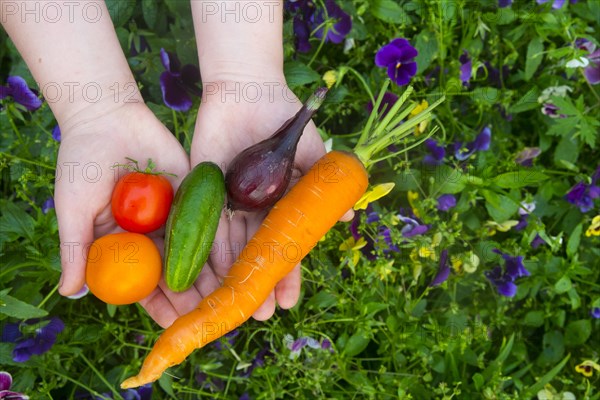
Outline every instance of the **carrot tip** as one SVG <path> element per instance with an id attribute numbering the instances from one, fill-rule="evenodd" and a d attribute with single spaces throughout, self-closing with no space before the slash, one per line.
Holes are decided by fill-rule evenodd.
<path id="1" fill-rule="evenodd" d="M 138 376 L 128 378 L 120 384 L 121 389 L 126 389 L 138 387 L 143 385 L 145 383 L 142 383 Z"/>

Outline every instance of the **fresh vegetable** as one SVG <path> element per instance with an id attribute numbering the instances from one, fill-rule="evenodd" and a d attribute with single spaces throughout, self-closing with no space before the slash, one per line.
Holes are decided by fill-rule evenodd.
<path id="1" fill-rule="evenodd" d="M 173 188 L 164 174 L 153 171 L 154 164 L 149 160 L 147 169 L 141 172 L 137 166 L 137 162 L 131 159 L 135 164 L 134 170 L 121 177 L 118 181 L 113 190 L 111 202 L 112 213 L 119 226 L 128 231 L 138 233 L 148 233 L 158 229 L 166 223 L 174 194 Z"/>
<path id="2" fill-rule="evenodd" d="M 99 299 L 109 304 L 120 305 L 135 303 L 147 297 L 157 286 L 161 277 L 162 267 L 161 256 L 154 242 L 143 234 L 125 232 L 106 235 L 95 240 L 90 247 L 88 252 L 86 270 L 86 283 L 90 291 Z"/>
<path id="3" fill-rule="evenodd" d="M 417 145 L 408 142 L 407 137 L 414 131 L 414 127 L 430 117 L 431 110 L 442 102 L 443 98 L 422 112 L 402 123 L 416 105 L 412 104 L 399 112 L 411 92 L 410 86 L 383 119 L 374 122 L 388 83 L 383 86 L 370 117 L 356 144 L 354 154 L 337 151 L 330 152 L 317 161 L 310 171 L 298 181 L 285 196 L 275 204 L 252 239 L 247 244 L 225 278 L 222 286 L 201 301 L 193 311 L 179 318 L 161 335 L 143 364 L 139 374 L 124 381 L 120 387 L 130 388 L 146 384 L 159 378 L 166 369 L 181 362 L 193 351 L 222 336 L 245 322 L 262 304 L 278 282 L 298 264 L 346 211 L 356 203 L 366 191 L 368 184 L 367 167 L 386 157 L 374 160 L 373 156 L 393 143 L 405 145 L 404 149 L 391 154 L 397 154 Z M 425 135 L 418 144 L 431 135 Z"/>
<path id="4" fill-rule="evenodd" d="M 228 209 L 233 210 L 256 211 L 264 210 L 272 206 L 284 193 L 290 182 L 297 145 L 306 126 L 325 99 L 327 88 L 320 88 L 311 96 L 297 113 L 283 124 L 272 136 L 244 150 L 233 159 L 226 172 L 225 177 L 228 199 Z"/>
<path id="5" fill-rule="evenodd" d="M 210 253 L 224 204 L 225 188 L 223 173 L 217 165 L 211 162 L 204 162 L 199 164 L 185 177 L 177 191 L 166 225 L 165 240 L 165 282 L 170 289 L 177 292 L 187 290 L 197 278 Z"/>
<path id="6" fill-rule="evenodd" d="M 195 349 L 203 346 L 239 326 L 251 316 L 266 299 L 278 282 L 293 269 L 338 220 L 365 192 L 368 182 L 367 174 L 361 162 L 350 153 L 334 151 L 321 158 L 312 168 L 271 210 L 254 236 L 247 244 L 225 278 L 222 287 L 203 299 L 195 310 L 179 318 L 162 334 L 145 360 L 139 375 L 128 379 L 122 383 L 121 388 L 136 387 L 158 379 L 168 367 L 180 363 Z"/>

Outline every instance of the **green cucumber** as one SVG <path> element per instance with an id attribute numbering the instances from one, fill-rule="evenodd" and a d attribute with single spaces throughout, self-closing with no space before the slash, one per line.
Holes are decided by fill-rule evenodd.
<path id="1" fill-rule="evenodd" d="M 164 277 L 168 288 L 176 292 L 186 291 L 193 284 L 208 259 L 224 205 L 226 191 L 223 172 L 217 165 L 211 162 L 204 162 L 197 165 L 183 180 L 175 195 L 170 213 L 166 223 L 165 242 L 165 264 Z"/>

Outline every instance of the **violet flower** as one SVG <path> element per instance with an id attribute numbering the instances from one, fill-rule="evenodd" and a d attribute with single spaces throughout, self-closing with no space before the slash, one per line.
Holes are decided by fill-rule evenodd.
<path id="1" fill-rule="evenodd" d="M 593 318 L 598 319 L 600 319 L 600 307 L 594 307 L 590 312 L 590 314 Z"/>
<path id="2" fill-rule="evenodd" d="M 542 109 L 541 110 L 542 114 L 547 115 L 548 117 L 556 119 L 557 118 L 566 118 L 567 116 L 568 115 L 559 113 L 559 107 L 553 104 L 554 103 L 547 102 L 542 105 Z"/>
<path id="3" fill-rule="evenodd" d="M 231 331 L 224 335 L 222 339 L 214 342 L 214 347 L 218 350 L 222 350 L 225 348 L 229 348 L 233 346 L 235 342 L 235 338 L 239 335 L 239 329 L 235 329 Z M 224 345 L 223 341 L 225 341 L 227 345 L 227 347 L 222 346 Z"/>
<path id="4" fill-rule="evenodd" d="M 48 197 L 50 198 L 46 199 L 42 205 L 41 210 L 44 213 L 42 214 L 47 214 L 50 210 L 55 208 L 53 197 Z"/>
<path id="5" fill-rule="evenodd" d="M 484 273 L 488 279 L 496 288 L 501 295 L 508 297 L 514 297 L 517 290 L 517 285 L 515 284 L 515 280 L 521 277 L 529 276 L 530 274 L 524 266 L 522 256 L 511 256 L 497 249 L 493 249 L 494 252 L 502 256 L 504 260 L 504 268 L 500 266 L 497 266 L 493 269 Z"/>
<path id="6" fill-rule="evenodd" d="M 443 164 L 446 153 L 446 151 L 444 147 L 438 145 L 438 142 L 433 139 L 427 139 L 424 143 L 430 154 L 425 155 L 423 159 L 423 163 L 427 165 L 435 166 Z"/>
<path id="7" fill-rule="evenodd" d="M 352 18 L 336 4 L 334 0 L 325 0 L 325 9 L 327 13 L 327 17 L 334 20 L 335 22 L 327 32 L 325 40 L 337 44 L 341 43 L 349 33 L 352 27 Z M 322 25 L 325 20 L 324 16 L 324 12 L 322 9 L 313 14 L 313 29 L 321 26 L 315 33 L 315 37 L 321 39 L 323 36 L 324 27 Z"/>
<path id="8" fill-rule="evenodd" d="M 497 88 L 502 88 L 503 84 L 508 78 L 510 72 L 510 68 L 508 65 L 504 65 L 499 69 L 494 67 L 489 61 L 485 61 L 483 66 L 480 67 L 478 71 L 484 69 L 487 71 L 488 82 L 493 86 Z"/>
<path id="9" fill-rule="evenodd" d="M 553 9 L 558 9 L 562 8 L 566 0 L 554 0 L 552 6 Z M 537 4 L 544 4 L 548 2 L 550 0 L 536 0 Z M 576 3 L 579 0 L 570 0 L 569 2 L 572 4 Z"/>
<path id="10" fill-rule="evenodd" d="M 297 51 L 303 53 L 307 53 L 311 50 L 311 45 L 309 41 L 310 35 L 310 27 L 306 21 L 301 18 L 303 17 L 296 15 L 293 20 L 293 29 L 295 36 L 295 46 Z"/>
<path id="11" fill-rule="evenodd" d="M 503 8 L 505 8 L 511 6 L 513 1 L 511 0 L 498 0 L 498 7 Z"/>
<path id="12" fill-rule="evenodd" d="M 52 137 L 55 141 L 60 142 L 61 140 L 61 132 L 60 128 L 58 124 L 56 124 L 51 133 Z"/>
<path id="13" fill-rule="evenodd" d="M 447 211 L 456 206 L 456 198 L 454 195 L 450 194 L 445 194 L 438 197 L 437 202 L 437 209 L 441 211 Z"/>
<path id="14" fill-rule="evenodd" d="M 387 72 L 390 79 L 400 86 L 407 85 L 410 81 L 417 71 L 417 65 L 414 59 L 419 53 L 405 38 L 398 38 L 393 40 L 388 44 L 379 49 L 375 57 L 375 64 L 379 67 L 387 68 Z"/>
<path id="15" fill-rule="evenodd" d="M 398 217 L 401 221 L 405 223 L 405 226 L 401 229 L 402 237 L 408 238 L 425 234 L 429 230 L 429 226 L 418 221 L 416 218 L 406 217 L 400 214 L 399 213 Z"/>
<path id="16" fill-rule="evenodd" d="M 200 81 L 200 72 L 197 66 L 187 64 L 182 67 L 180 62 L 175 54 L 168 52 L 161 48 L 160 55 L 162 63 L 166 71 L 161 74 L 160 79 L 160 86 L 162 91 L 164 103 L 169 107 L 177 111 L 188 111 L 192 105 L 192 101 L 190 94 L 201 96 L 201 89 L 195 85 Z"/>
<path id="17" fill-rule="evenodd" d="M 533 249 L 537 249 L 540 246 L 546 244 L 545 240 L 538 234 L 536 234 L 536 235 L 530 244 Z"/>
<path id="18" fill-rule="evenodd" d="M 242 373 L 242 377 L 250 377 L 252 373 L 255 368 L 263 366 L 267 358 L 271 358 L 275 355 L 271 352 L 270 346 L 267 342 L 263 348 L 259 350 L 257 354 L 252 361 L 247 369 Z"/>
<path id="19" fill-rule="evenodd" d="M 531 167 L 533 164 L 533 159 L 537 158 L 541 153 L 541 149 L 538 147 L 526 147 L 518 153 L 515 158 L 515 162 L 523 166 L 527 167 Z"/>
<path id="20" fill-rule="evenodd" d="M 16 343 L 12 353 L 14 362 L 24 362 L 30 359 L 32 355 L 40 355 L 45 353 L 51 349 L 55 342 L 58 334 L 64 330 L 64 323 L 57 317 L 52 317 L 44 326 L 36 329 L 34 337 L 25 337 L 20 330 L 20 324 L 16 323 L 7 323 L 3 329 L 2 336 L 0 341 Z M 36 324 L 40 324 L 40 320 L 31 320 L 23 322 L 24 325 L 29 326 Z"/>
<path id="21" fill-rule="evenodd" d="M 459 58 L 459 62 L 461 63 L 460 70 L 460 79 L 463 84 L 463 86 L 467 87 L 469 86 L 469 82 L 472 76 L 472 61 L 467 51 L 465 49 L 462 54 Z"/>
<path id="22" fill-rule="evenodd" d="M 598 166 L 596 171 L 592 177 L 590 184 L 586 184 L 583 180 L 574 185 L 565 196 L 565 198 L 568 202 L 577 206 L 583 214 L 591 210 L 594 206 L 594 199 L 600 197 L 600 187 L 596 185 L 597 182 L 600 178 L 600 166 Z"/>
<path id="23" fill-rule="evenodd" d="M 13 400 L 26 400 L 30 398 L 22 393 L 15 392 L 10 390 L 13 380 L 11 374 L 5 371 L 0 371 L 0 399 Z"/>
<path id="24" fill-rule="evenodd" d="M 120 392 L 120 396 L 125 400 L 151 400 L 152 396 L 152 384 L 151 383 L 144 385 L 137 388 L 131 388 Z M 82 399 L 91 398 L 95 400 L 100 400 L 108 398 L 113 399 L 113 393 L 102 393 L 102 396 L 88 396 L 78 397 L 78 399 Z"/>
<path id="25" fill-rule="evenodd" d="M 450 272 L 450 265 L 448 261 L 448 250 L 444 249 L 441 253 L 440 257 L 439 268 L 438 272 L 434 278 L 429 285 L 431 287 L 440 285 L 448 279 Z"/>
<path id="26" fill-rule="evenodd" d="M 383 96 L 380 104 L 377 111 L 379 118 L 384 118 L 396 102 L 398 100 L 398 96 L 393 93 L 386 91 Z M 370 100 L 366 107 L 369 114 L 373 111 L 374 105 Z"/>
<path id="27" fill-rule="evenodd" d="M 475 140 L 467 144 L 465 148 L 463 148 L 462 143 L 458 142 L 456 145 L 455 158 L 460 161 L 464 161 L 473 155 L 477 151 L 484 151 L 488 150 L 490 145 L 491 139 L 491 129 L 488 127 L 484 127 L 480 133 L 476 136 Z"/>
<path id="28" fill-rule="evenodd" d="M 10 97 L 17 103 L 23 106 L 29 111 L 33 111 L 39 108 L 42 104 L 42 100 L 40 99 L 35 91 L 29 88 L 25 80 L 19 76 L 9 76 L 6 81 L 7 82 L 7 86 L 0 85 L 0 100 Z"/>
<path id="29" fill-rule="evenodd" d="M 592 53 L 586 57 L 590 62 L 589 66 L 585 67 L 583 72 L 586 79 L 590 84 L 595 85 L 600 83 L 600 49 Z"/>

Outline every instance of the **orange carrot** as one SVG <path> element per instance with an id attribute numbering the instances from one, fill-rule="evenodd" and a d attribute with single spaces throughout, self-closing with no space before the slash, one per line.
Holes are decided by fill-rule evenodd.
<path id="1" fill-rule="evenodd" d="M 167 368 L 180 363 L 191 353 L 239 326 L 251 316 L 267 298 L 277 283 L 293 269 L 340 218 L 356 203 L 366 190 L 368 183 L 368 176 L 362 162 L 351 153 L 332 151 L 321 158 L 271 210 L 256 233 L 247 244 L 225 278 L 222 286 L 201 301 L 195 310 L 180 317 L 164 331 L 145 360 L 138 375 L 125 380 L 120 386 L 125 389 L 140 386 L 158 379 Z"/>

